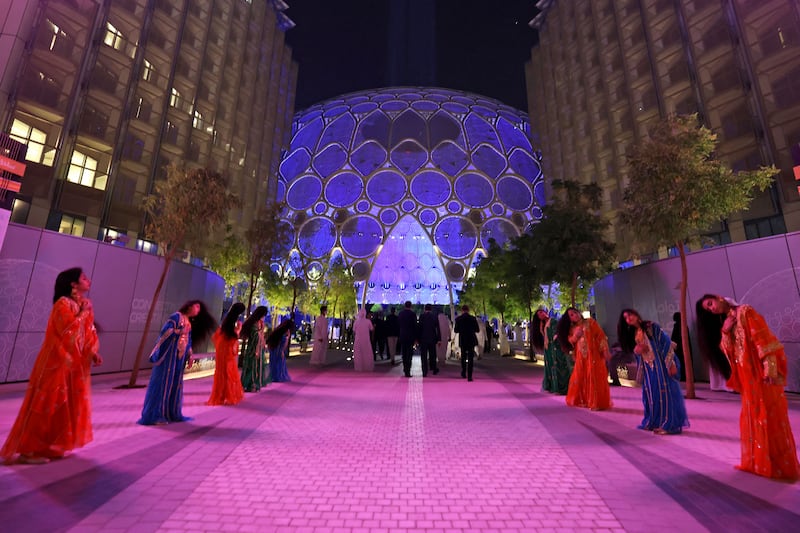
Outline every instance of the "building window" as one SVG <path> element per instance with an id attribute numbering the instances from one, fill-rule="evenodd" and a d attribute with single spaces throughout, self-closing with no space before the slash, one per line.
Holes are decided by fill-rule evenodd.
<path id="1" fill-rule="evenodd" d="M 101 228 L 99 237 L 103 242 L 113 244 L 119 246 L 125 247 L 129 241 L 129 237 L 127 236 L 125 232 L 119 231 L 109 228 Z"/>
<path id="2" fill-rule="evenodd" d="M 790 25 L 787 26 L 779 25 L 776 27 L 771 27 L 764 33 L 759 36 L 762 51 L 765 55 L 769 55 L 777 53 L 789 47 L 796 46 L 800 43 L 800 31 L 796 26 Z"/>
<path id="3" fill-rule="evenodd" d="M 772 86 L 775 102 L 779 109 L 784 109 L 795 106 L 800 100 L 800 66 L 789 72 L 784 76 L 777 80 Z"/>
<path id="4" fill-rule="evenodd" d="M 784 220 L 781 215 L 777 215 L 768 217 L 744 222 L 745 233 L 748 240 L 775 235 L 784 234 L 786 231 Z"/>
<path id="5" fill-rule="evenodd" d="M 146 59 L 145 58 L 143 62 L 142 73 L 142 79 L 145 81 L 151 81 L 154 73 L 154 69 L 153 64 Z"/>
<path id="6" fill-rule="evenodd" d="M 108 46 L 116 50 L 121 50 L 124 45 L 124 38 L 121 32 L 114 26 L 110 22 L 106 22 L 106 33 L 103 42 Z"/>
<path id="7" fill-rule="evenodd" d="M 12 202 L 10 221 L 15 223 L 26 224 L 31 205 L 31 202 L 18 196 Z"/>
<path id="8" fill-rule="evenodd" d="M 15 118 L 12 124 L 10 133 L 10 137 L 27 145 L 26 160 L 41 164 L 52 167 L 55 154 L 55 149 L 48 150 L 46 144 L 47 137 L 45 132 L 29 125 Z"/>
<path id="9" fill-rule="evenodd" d="M 143 98 L 144 97 L 137 96 L 135 100 L 134 109 L 134 117 L 144 122 L 149 122 L 152 112 L 152 104 L 148 101 Z"/>
<path id="10" fill-rule="evenodd" d="M 125 158 L 130 160 L 139 162 L 142 158 L 144 150 L 144 141 L 136 136 L 129 132 L 126 137 L 122 155 Z"/>
<path id="11" fill-rule="evenodd" d="M 137 239 L 136 244 L 136 250 L 155 255 L 158 251 L 158 245 L 152 242 L 140 239 Z"/>
<path id="12" fill-rule="evenodd" d="M 47 45 L 49 50 L 62 57 L 67 58 L 71 57 L 74 46 L 73 40 L 66 34 L 64 30 L 51 20 L 47 19 L 45 24 L 50 34 L 49 44 Z"/>
<path id="13" fill-rule="evenodd" d="M 67 181 L 102 190 L 106 187 L 107 176 L 102 176 L 97 174 L 97 169 L 98 161 L 76 150 L 73 153 L 67 175 Z"/>
<path id="14" fill-rule="evenodd" d="M 85 225 L 85 220 L 79 217 L 62 214 L 60 217 L 60 222 L 57 232 L 81 237 L 84 235 Z"/>

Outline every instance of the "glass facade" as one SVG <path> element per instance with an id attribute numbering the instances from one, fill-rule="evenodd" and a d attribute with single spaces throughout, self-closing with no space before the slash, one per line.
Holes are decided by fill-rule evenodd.
<path id="1" fill-rule="evenodd" d="M 492 238 L 502 245 L 540 218 L 545 192 L 539 154 L 532 147 L 528 114 L 491 99 L 473 94 L 439 88 L 387 88 L 349 94 L 323 102 L 298 113 L 294 119 L 291 144 L 280 165 L 278 198 L 288 205 L 288 221 L 295 229 L 294 248 L 321 265 L 340 253 L 353 270 L 363 302 L 398 303 L 407 300 L 422 303 L 450 303 L 476 258 L 484 252 Z"/>

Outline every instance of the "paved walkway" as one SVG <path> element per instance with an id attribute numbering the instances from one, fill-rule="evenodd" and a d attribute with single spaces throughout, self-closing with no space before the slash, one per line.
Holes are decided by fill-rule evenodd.
<path id="1" fill-rule="evenodd" d="M 474 383 L 460 379 L 460 367 L 451 363 L 437 376 L 421 377 L 417 358 L 411 380 L 403 377 L 400 366 L 378 365 L 373 375 L 358 375 L 344 359 L 322 369 L 309 367 L 307 354 L 288 361 L 293 382 L 273 384 L 234 407 L 207 407 L 212 378 L 187 380 L 184 413 L 195 418 L 191 422 L 160 427 L 136 426 L 145 390 L 115 390 L 128 376 L 95 376 L 93 391 L 95 441 L 63 460 L 44 465 L 0 466 L 0 530 L 30 533 L 42 531 L 177 531 L 406 532 L 661 531 L 790 531 L 800 523 L 800 483 L 792 485 L 737 472 L 739 397 L 698 387 L 700 399 L 687 402 L 692 427 L 681 436 L 660 436 L 634 429 L 641 417 L 640 389 L 612 388 L 614 408 L 604 413 L 565 407 L 563 397 L 541 393 L 542 368 L 524 361 L 489 357 L 477 362 Z M 23 385 L 0 386 L 0 438 L 4 440 L 21 402 Z M 800 397 L 789 398 L 793 428 L 800 438 Z"/>

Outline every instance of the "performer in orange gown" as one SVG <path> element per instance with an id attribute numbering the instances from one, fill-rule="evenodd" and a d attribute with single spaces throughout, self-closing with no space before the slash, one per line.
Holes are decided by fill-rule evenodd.
<path id="1" fill-rule="evenodd" d="M 577 309 L 570 306 L 558 322 L 558 340 L 565 353 L 573 353 L 575 364 L 569 383 L 566 401 L 568 406 L 587 407 L 593 410 L 603 410 L 612 407 L 606 362 L 610 357 L 607 338 L 601 327 L 594 319 L 584 318 Z"/>
<path id="2" fill-rule="evenodd" d="M 748 305 L 741 305 L 717 295 L 707 294 L 697 301 L 696 308 L 700 347 L 710 364 L 728 378 L 727 385 L 741 394 L 742 408 L 740 419 L 741 463 L 736 468 L 766 477 L 794 481 L 800 479 L 800 472 L 795 443 L 789 422 L 787 401 L 783 390 L 787 374 L 787 361 L 783 346 L 769 329 L 764 318 Z"/>
<path id="3" fill-rule="evenodd" d="M 224 319 L 220 327 L 214 334 L 212 339 L 216 349 L 214 379 L 210 398 L 206 404 L 211 405 L 236 405 L 244 398 L 244 390 L 242 386 L 237 364 L 237 359 L 239 351 L 239 333 L 242 325 L 237 321 L 245 309 L 245 305 L 237 302 L 233 305 Z"/>
<path id="4" fill-rule="evenodd" d="M 90 368 L 93 361 L 97 366 L 103 361 L 98 352 L 99 344 L 91 301 L 85 295 L 92 283 L 80 268 L 73 268 L 57 274 L 54 291 L 54 303 L 47 325 L 44 342 L 35 361 L 24 400 L 17 418 L 0 453 L 6 463 L 17 461 L 32 464 L 47 463 L 50 459 L 63 457 L 66 452 L 85 445 L 92 440 L 90 389 Z"/>

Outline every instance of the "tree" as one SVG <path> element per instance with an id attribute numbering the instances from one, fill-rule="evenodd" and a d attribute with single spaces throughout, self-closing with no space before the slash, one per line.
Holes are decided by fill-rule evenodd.
<path id="1" fill-rule="evenodd" d="M 287 222 L 280 221 L 279 216 L 284 207 L 282 203 L 269 203 L 252 222 L 245 234 L 246 260 L 244 270 L 248 280 L 248 313 L 252 306 L 253 299 L 259 281 L 264 273 L 269 271 L 272 260 L 287 252 L 287 243 L 291 243 L 292 229 Z"/>
<path id="2" fill-rule="evenodd" d="M 602 189 L 596 184 L 582 184 L 569 180 L 556 180 L 552 182 L 553 192 L 550 202 L 543 209 L 543 219 L 531 229 L 535 243 L 530 258 L 531 263 L 536 265 L 540 272 L 540 279 L 545 282 L 552 281 L 571 288 L 571 306 L 575 305 L 579 279 L 590 284 L 611 270 L 614 257 L 614 245 L 606 240 L 604 234 L 610 223 L 599 214 Z"/>
<path id="3" fill-rule="evenodd" d="M 526 232 L 511 241 L 511 249 L 504 254 L 505 274 L 507 286 L 514 298 L 527 313 L 528 326 L 531 326 L 534 312 L 539 304 L 543 299 L 542 285 L 546 280 L 542 278 L 542 274 L 537 264 L 538 256 L 538 249 L 535 235 L 531 232 Z M 535 360 L 534 348 L 533 344 L 529 342 L 529 359 Z"/>
<path id="4" fill-rule="evenodd" d="M 733 213 L 747 208 L 752 200 L 754 190 L 762 191 L 770 185 L 777 170 L 774 166 L 751 171 L 735 172 L 713 156 L 718 141 L 716 135 L 706 127 L 700 126 L 696 115 L 672 116 L 656 124 L 649 132 L 649 138 L 634 148 L 628 158 L 629 184 L 623 194 L 624 206 L 621 216 L 621 222 L 631 229 L 638 245 L 651 251 L 666 246 L 677 246 L 681 265 L 680 308 L 681 316 L 686 318 L 687 267 L 684 247 L 691 238 Z M 686 365 L 687 398 L 695 398 L 694 378 L 686 319 L 680 321 Z"/>
<path id="5" fill-rule="evenodd" d="M 152 320 L 154 309 L 173 259 L 186 248 L 199 255 L 208 241 L 208 234 L 226 222 L 230 210 L 238 204 L 238 199 L 227 190 L 227 184 L 220 174 L 208 169 L 196 168 L 187 169 L 174 163 L 166 167 L 167 178 L 156 182 L 153 193 L 144 198 L 143 207 L 149 219 L 145 229 L 147 238 L 157 243 L 163 255 L 164 265 L 151 301 L 128 386 L 135 388 L 144 347 Z"/>
<path id="6" fill-rule="evenodd" d="M 207 261 L 210 269 L 217 273 L 224 279 L 233 299 L 237 300 L 241 298 L 242 286 L 246 281 L 245 268 L 247 261 L 247 252 L 244 240 L 235 233 L 232 226 L 228 223 L 222 236 L 217 238 L 208 253 Z"/>

